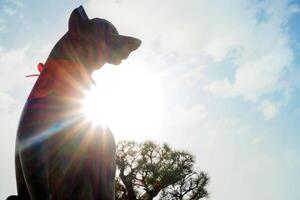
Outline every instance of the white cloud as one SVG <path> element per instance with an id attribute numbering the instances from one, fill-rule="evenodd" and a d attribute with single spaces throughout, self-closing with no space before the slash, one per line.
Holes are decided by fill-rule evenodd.
<path id="1" fill-rule="evenodd" d="M 7 184 L 1 186 L 0 193 L 3 198 L 7 198 L 3 196 L 8 193 L 13 194 L 15 193 L 15 186 L 13 162 L 14 156 L 14 144 L 17 126 L 18 121 L 20 113 L 19 113 L 21 105 L 16 104 L 18 100 L 17 97 L 21 96 L 15 92 L 14 88 L 21 85 L 25 86 L 23 80 L 25 79 L 24 74 L 24 65 L 26 65 L 26 55 L 28 48 L 27 47 L 23 48 L 15 49 L 8 50 L 0 49 L 0 78 L 1 82 L 0 89 L 0 118 L 1 116 L 0 124 L 1 130 L 0 139 L 0 143 L 1 149 L 0 156 L 1 160 L 5 160 L 0 169 L 0 175 L 3 179 L 3 183 Z"/>
<path id="2" fill-rule="evenodd" d="M 285 69 L 287 69 L 292 62 L 293 58 L 293 54 L 292 50 L 286 47 L 276 48 L 272 50 L 271 49 L 260 57 L 256 59 L 239 59 L 238 61 L 240 64 L 236 71 L 235 76 L 235 81 L 232 83 L 226 78 L 219 80 L 214 81 L 205 86 L 206 90 L 216 95 L 223 97 L 230 97 L 241 96 L 244 100 L 255 102 L 260 100 L 261 96 L 265 94 L 270 94 L 274 91 L 284 89 L 278 84 L 280 79 L 283 75 Z"/>
<path id="3" fill-rule="evenodd" d="M 232 81 L 227 76 L 216 80 L 211 80 L 203 87 L 208 91 L 222 97 L 240 97 L 247 101 L 260 103 L 262 95 L 269 95 L 276 91 L 284 90 L 278 83 L 285 70 L 289 68 L 294 59 L 293 50 L 291 49 L 289 36 L 287 32 L 287 23 L 290 16 L 299 11 L 298 6 L 290 5 L 288 0 L 264 1 L 258 1 L 236 0 L 225 3 L 221 1 L 196 1 L 192 0 L 186 1 L 144 1 L 130 0 L 117 2 L 104 0 L 100 1 L 90 0 L 87 7 L 92 16 L 104 16 L 118 27 L 121 33 L 133 35 L 142 39 L 147 48 L 157 48 L 160 54 L 172 52 L 186 60 L 193 56 L 198 56 L 198 62 L 202 63 L 205 59 L 210 58 L 214 61 L 224 61 L 235 51 L 233 62 L 236 66 Z M 261 12 L 266 13 L 264 19 L 258 19 Z M 200 74 L 198 80 L 202 79 L 206 75 Z M 157 45 L 151 47 L 151 43 Z M 191 83 L 196 84 L 197 80 Z M 177 79 L 180 83 L 181 78 Z"/>
<path id="4" fill-rule="evenodd" d="M 208 91 L 215 95 L 216 95 L 220 96 L 224 98 L 231 97 L 235 95 L 237 95 L 236 94 L 232 85 L 228 79 L 226 78 L 222 80 L 217 80 L 209 84 L 204 87 L 206 91 Z"/>
<path id="5" fill-rule="evenodd" d="M 183 127 L 186 125 L 184 124 L 198 123 L 204 119 L 207 115 L 207 110 L 205 105 L 201 104 L 197 104 L 188 108 L 177 107 L 173 110 L 173 114 L 171 114 L 174 118 L 174 120 L 172 120 L 172 123 L 179 127 Z"/>
<path id="6" fill-rule="evenodd" d="M 16 10 L 15 10 L 10 7 L 6 5 L 2 7 L 4 8 L 3 9 L 4 13 L 5 13 L 10 16 L 14 15 L 16 12 Z"/>
<path id="7" fill-rule="evenodd" d="M 0 92 L 0 111 L 4 109 L 6 109 L 10 107 L 11 107 L 12 104 L 13 106 L 14 100 L 11 96 L 6 93 Z"/>
<path id="8" fill-rule="evenodd" d="M 257 135 L 253 138 L 251 139 L 250 144 L 257 145 L 258 145 L 264 142 L 266 138 L 266 135 L 260 134 L 258 135 Z"/>
<path id="9" fill-rule="evenodd" d="M 288 33 L 286 31 L 286 22 L 291 13 L 294 13 L 295 7 L 289 7 L 288 2 L 286 1 L 272 1 L 272 3 L 268 2 L 253 8 L 251 16 L 249 19 L 241 18 L 240 23 L 244 23 L 241 27 L 243 30 L 240 35 L 236 35 L 239 41 L 237 44 L 242 50 L 241 54 L 236 58 L 235 62 L 237 66 L 234 82 L 229 82 L 227 79 L 214 81 L 216 82 L 211 82 L 206 88 L 213 93 L 223 96 L 240 96 L 246 100 L 253 101 L 259 100 L 262 95 L 271 93 L 278 88 L 278 81 L 282 76 L 285 69 L 289 68 L 293 60 L 293 52 L 290 46 Z M 255 15 L 259 9 L 265 9 L 268 14 L 268 20 L 260 23 L 255 23 Z M 240 27 L 237 23 L 235 27 Z"/>
<path id="10" fill-rule="evenodd" d="M 205 79 L 203 69 L 204 71 L 205 66 L 203 66 L 199 65 L 201 66 L 192 67 L 188 70 L 187 70 L 180 76 L 181 80 L 179 80 L 179 83 L 184 87 L 191 88 L 189 87 L 194 87 L 200 79 Z"/>
<path id="11" fill-rule="evenodd" d="M 26 54 L 28 50 L 28 46 L 23 48 L 14 49 L 8 50 L 4 49 L 0 50 L 0 67 L 1 65 L 0 72 L 0 79 L 2 82 L 0 87 L 0 91 L 5 92 L 7 92 L 17 84 L 23 79 L 23 81 L 25 76 L 26 62 L 27 64 L 26 60 Z"/>
<path id="12" fill-rule="evenodd" d="M 24 2 L 21 0 L 11 0 L 11 2 L 17 6 L 22 7 L 24 7 Z"/>
<path id="13" fill-rule="evenodd" d="M 139 37 L 147 44 L 154 41 L 159 41 L 155 47 L 161 49 L 165 52 L 176 52 L 185 55 L 197 54 L 211 56 L 216 60 L 220 60 L 224 58 L 229 50 L 239 44 L 239 37 L 237 37 L 237 23 L 243 29 L 243 23 L 240 23 L 240 18 L 249 18 L 246 9 L 239 9 L 247 5 L 246 1 L 235 0 L 225 4 L 216 1 L 199 1 L 195 0 L 183 1 L 175 1 L 171 0 L 159 1 L 142 1 L 134 0 L 122 1 L 119 3 L 105 0 L 101 1 L 90 0 L 87 7 L 91 16 L 105 17 L 117 26 L 121 33 L 132 34 Z"/>
<path id="14" fill-rule="evenodd" d="M 7 27 L 5 21 L 5 19 L 4 21 L 1 17 L 0 20 L 0 33 L 5 32 L 7 31 Z"/>
<path id="15" fill-rule="evenodd" d="M 280 104 L 278 103 L 273 102 L 269 100 L 263 100 L 260 106 L 260 108 L 262 111 L 265 118 L 265 119 L 269 120 L 274 118 L 279 114 Z"/>
<path id="16" fill-rule="evenodd" d="M 32 86 L 35 80 L 34 78 L 30 79 L 24 77 L 27 75 L 35 71 L 35 67 L 41 57 L 44 57 L 44 53 L 45 49 L 48 49 L 47 45 L 45 46 L 41 46 L 38 50 L 29 46 L 12 49 L 5 49 L 0 47 L 0 78 L 1 82 L 0 89 L 0 125 L 1 129 L 0 140 L 0 145 L 1 149 L 0 153 L 0 157 L 3 162 L 0 167 L 0 177 L 2 177 L 2 181 L 0 189 L 0 198 L 3 199 L 12 194 L 16 194 L 15 188 L 14 161 L 14 145 L 18 124 L 18 120 L 20 117 L 21 109 Z"/>

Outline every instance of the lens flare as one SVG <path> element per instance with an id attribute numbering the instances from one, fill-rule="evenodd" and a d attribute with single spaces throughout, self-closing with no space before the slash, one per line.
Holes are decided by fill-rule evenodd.
<path id="1" fill-rule="evenodd" d="M 109 127 L 117 138 L 133 138 L 149 136 L 157 132 L 162 121 L 163 111 L 163 97 L 160 82 L 158 78 L 147 71 L 136 67 L 132 67 L 128 66 L 124 68 L 113 68 L 113 66 L 103 67 L 99 73 L 95 74 L 94 79 L 97 84 L 97 86 L 88 91 L 83 101 L 83 111 L 85 114 L 87 119 L 92 121 L 95 124 L 101 124 Z"/>
<path id="2" fill-rule="evenodd" d="M 105 91 L 99 91 L 99 88 L 93 87 L 90 91 L 86 92 L 85 98 L 83 100 L 83 112 L 86 116 L 87 120 L 91 121 L 93 124 L 97 125 L 101 124 L 106 126 L 108 122 L 110 117 L 109 106 L 109 101 Z"/>

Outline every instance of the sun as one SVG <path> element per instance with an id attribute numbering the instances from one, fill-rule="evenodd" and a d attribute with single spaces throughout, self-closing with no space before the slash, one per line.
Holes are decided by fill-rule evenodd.
<path id="1" fill-rule="evenodd" d="M 121 64 L 123 66 L 117 66 L 107 65 L 93 75 L 93 77 L 97 84 L 97 87 L 94 87 L 86 93 L 86 96 L 83 102 L 84 112 L 87 118 L 93 122 L 93 123 L 106 125 L 111 128 L 117 138 L 136 138 L 142 136 L 142 135 L 150 137 L 162 123 L 163 112 L 163 95 L 159 78 L 148 71 L 144 69 L 133 66 Z"/>
<path id="2" fill-rule="evenodd" d="M 95 124 L 101 124 L 106 125 L 108 122 L 108 118 L 111 118 L 108 116 L 112 113 L 109 112 L 107 99 L 103 91 L 99 90 L 96 86 L 90 89 L 92 90 L 87 91 L 85 95 L 85 97 L 83 101 L 83 111 L 87 118 L 87 120 L 91 121 Z"/>

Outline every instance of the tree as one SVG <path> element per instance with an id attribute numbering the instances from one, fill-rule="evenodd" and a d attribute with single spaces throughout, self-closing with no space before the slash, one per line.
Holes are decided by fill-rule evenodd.
<path id="1" fill-rule="evenodd" d="M 116 200 L 150 200 L 159 197 L 159 199 L 190 200 L 196 200 L 209 196 L 206 188 L 209 178 L 204 172 L 198 172 L 193 169 L 195 163 L 194 156 L 187 152 L 183 151 L 174 150 L 168 144 L 159 145 L 153 142 L 149 141 L 138 143 L 131 141 L 120 141 L 117 146 L 117 157 L 116 161 L 118 169 L 117 171 L 116 190 Z"/>

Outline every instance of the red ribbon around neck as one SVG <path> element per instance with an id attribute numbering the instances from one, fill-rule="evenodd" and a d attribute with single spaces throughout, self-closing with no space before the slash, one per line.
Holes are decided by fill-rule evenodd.
<path id="1" fill-rule="evenodd" d="M 39 74 L 34 74 L 28 75 L 25 77 L 30 77 L 39 76 L 42 72 L 44 68 L 44 64 L 43 63 L 39 63 L 37 66 L 37 68 L 39 72 Z"/>

